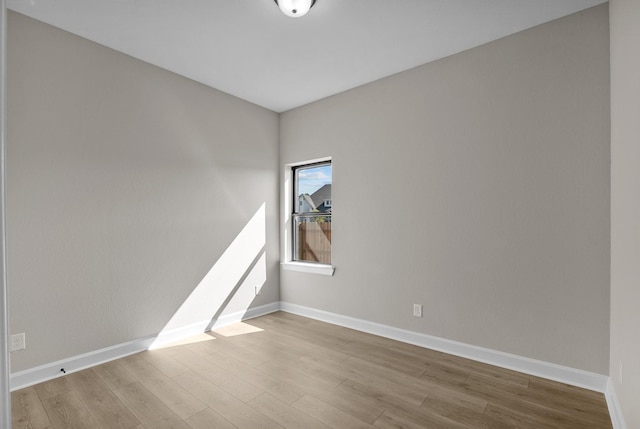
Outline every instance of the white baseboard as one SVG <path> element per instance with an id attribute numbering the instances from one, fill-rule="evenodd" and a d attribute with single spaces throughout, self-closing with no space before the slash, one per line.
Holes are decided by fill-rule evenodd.
<path id="1" fill-rule="evenodd" d="M 617 396 L 613 382 L 609 377 L 606 390 L 605 397 L 607 402 L 608 408 L 612 423 L 614 429 L 625 429 L 627 428 Z"/>
<path id="2" fill-rule="evenodd" d="M 213 329 L 215 329 L 235 323 L 277 311 L 280 309 L 280 302 L 275 302 L 247 310 L 220 316 L 213 324 L 211 320 L 207 320 L 182 327 L 159 333 L 155 338 L 149 348 L 153 349 L 185 339 Z"/>
<path id="3" fill-rule="evenodd" d="M 60 360 L 25 370 L 12 373 L 10 377 L 10 389 L 13 391 L 59 377 L 65 374 L 60 370 L 64 367 L 65 373 L 73 373 L 161 345 L 180 340 L 202 333 L 212 324 L 210 320 L 166 332 L 162 332 L 155 336 L 143 338 Z M 270 304 L 222 316 L 216 320 L 210 329 L 214 329 L 244 320 L 253 318 L 279 310 L 280 302 Z"/>
<path id="4" fill-rule="evenodd" d="M 12 373 L 10 377 L 10 387 L 12 391 L 53 379 L 63 375 L 62 368 L 67 373 L 75 372 L 145 350 L 153 343 L 155 337 L 147 337 L 86 353 L 46 364 L 25 370 Z"/>
<path id="5" fill-rule="evenodd" d="M 281 305 L 280 301 L 249 309 L 243 312 L 238 312 L 227 315 L 223 315 L 216 320 L 211 329 L 215 329 L 235 323 L 254 318 L 271 313 L 275 312 L 280 310 Z"/>
<path id="6" fill-rule="evenodd" d="M 467 344 L 341 315 L 285 302 L 276 302 L 245 311 L 222 316 L 216 320 L 211 329 L 217 328 L 270 313 L 280 310 L 306 317 L 439 351 L 471 359 L 477 361 L 600 392 L 605 394 L 615 429 L 626 429 L 612 383 L 607 376 Z M 12 391 L 46 381 L 63 375 L 60 369 L 64 368 L 67 373 L 78 371 L 155 347 L 191 337 L 205 331 L 212 321 L 198 323 L 146 338 L 140 339 L 57 361 L 23 371 L 12 373 L 10 383 Z"/>
<path id="7" fill-rule="evenodd" d="M 281 302 L 281 310 L 291 313 L 368 333 L 435 350 L 516 371 L 572 385 L 603 393 L 607 391 L 608 376 L 585 371 L 542 361 L 471 345 L 389 326 L 289 303 Z"/>

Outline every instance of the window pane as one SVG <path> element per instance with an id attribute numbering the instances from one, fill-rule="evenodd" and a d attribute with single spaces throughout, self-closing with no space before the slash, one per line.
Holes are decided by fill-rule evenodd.
<path id="1" fill-rule="evenodd" d="M 331 264 L 331 216 L 320 214 L 314 215 L 298 215 L 294 216 L 294 226 L 296 234 L 295 253 L 295 260 L 301 261 L 316 262 L 324 264 Z"/>
<path id="2" fill-rule="evenodd" d="M 313 166 L 297 168 L 295 172 L 296 199 L 294 211 L 298 213 L 315 212 L 331 213 L 332 201 L 331 197 L 332 171 L 332 165 L 330 163 Z"/>
<path id="3" fill-rule="evenodd" d="M 332 203 L 332 168 L 331 161 L 297 167 L 294 171 L 294 193 L 295 197 L 293 219 L 293 260 L 297 261 L 314 262 L 331 265 L 331 225 Z"/>

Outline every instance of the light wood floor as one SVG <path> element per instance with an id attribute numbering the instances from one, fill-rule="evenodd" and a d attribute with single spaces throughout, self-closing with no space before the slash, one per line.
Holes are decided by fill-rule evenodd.
<path id="1" fill-rule="evenodd" d="M 360 428 L 612 428 L 604 395 L 561 384 L 285 313 L 277 312 L 198 337 L 189 343 L 141 353 L 18 391 L 12 394 L 13 424 L 14 428 L 169 428 L 220 429 L 295 428 L 304 429 L 327 428 L 341 429 Z"/>

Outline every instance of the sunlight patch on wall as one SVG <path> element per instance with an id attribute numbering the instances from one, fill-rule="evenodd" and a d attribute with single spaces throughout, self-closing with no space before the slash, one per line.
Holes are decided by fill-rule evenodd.
<path id="1" fill-rule="evenodd" d="M 256 294 L 266 281 L 266 254 L 265 250 L 266 240 L 266 211 L 264 202 L 257 211 L 176 312 L 158 335 L 150 349 L 157 348 L 211 330 L 222 315 L 227 307 L 241 311 L 246 311 L 255 298 Z"/>

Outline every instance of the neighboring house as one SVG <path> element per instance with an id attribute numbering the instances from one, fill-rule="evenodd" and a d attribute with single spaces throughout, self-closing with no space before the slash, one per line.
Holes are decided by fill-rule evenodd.
<path id="1" fill-rule="evenodd" d="M 331 194 L 332 184 L 326 184 L 319 189 L 310 196 L 312 200 L 316 209 L 320 212 L 324 212 L 329 213 L 332 211 L 332 198 Z"/>
<path id="2" fill-rule="evenodd" d="M 313 200 L 309 194 L 302 194 L 300 195 L 299 196 L 299 209 L 297 209 L 301 212 L 312 212 L 316 211 L 316 205 L 315 205 Z"/>
<path id="3" fill-rule="evenodd" d="M 330 213 L 332 207 L 331 188 L 331 184 L 326 184 L 312 194 L 299 194 L 299 212 L 315 212 Z"/>

